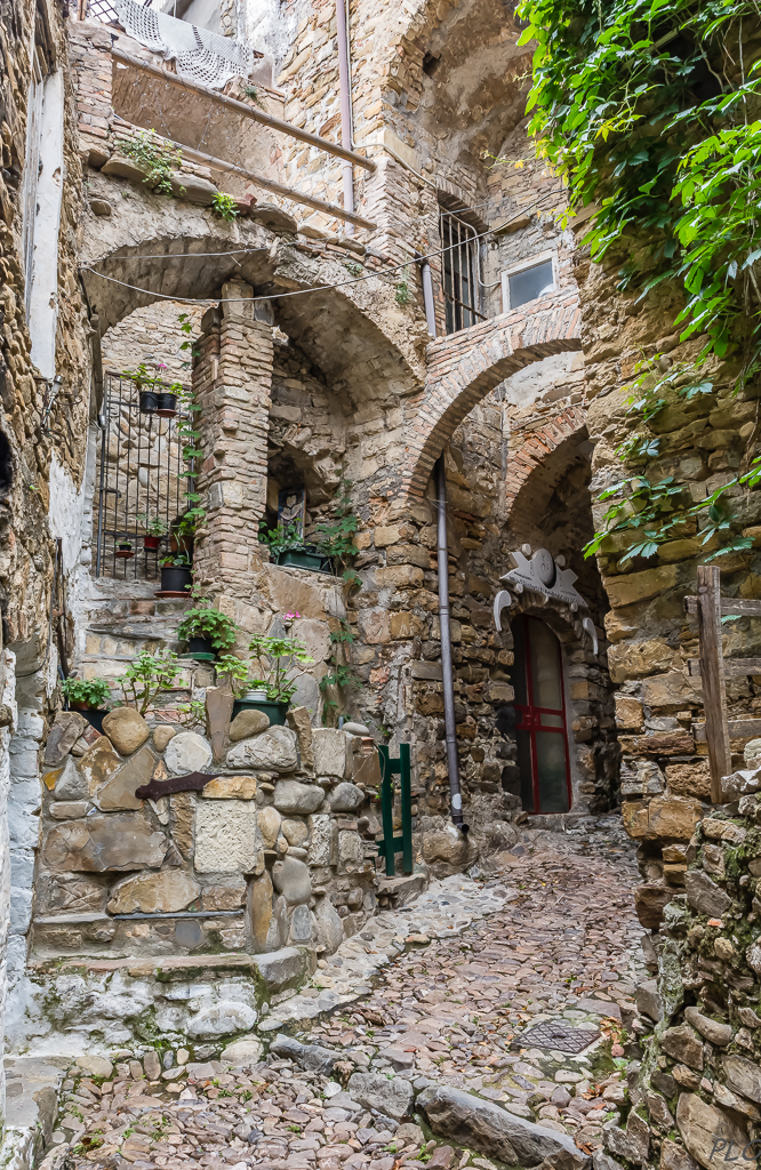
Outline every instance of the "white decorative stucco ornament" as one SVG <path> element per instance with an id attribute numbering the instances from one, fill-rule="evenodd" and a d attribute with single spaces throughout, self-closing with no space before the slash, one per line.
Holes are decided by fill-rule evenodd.
<path id="1" fill-rule="evenodd" d="M 503 610 L 512 606 L 516 598 L 530 592 L 534 604 L 544 605 L 555 602 L 568 607 L 574 615 L 589 609 L 587 603 L 574 586 L 577 576 L 572 570 L 565 567 L 566 563 L 564 556 L 554 557 L 546 548 L 539 548 L 532 554 L 531 545 L 525 544 L 510 553 L 516 565 L 499 579 L 507 586 L 496 595 L 494 603 L 494 619 L 497 630 L 502 631 L 501 615 Z M 598 639 L 592 620 L 588 613 L 580 617 L 582 629 L 591 638 L 594 654 L 598 653 Z"/>

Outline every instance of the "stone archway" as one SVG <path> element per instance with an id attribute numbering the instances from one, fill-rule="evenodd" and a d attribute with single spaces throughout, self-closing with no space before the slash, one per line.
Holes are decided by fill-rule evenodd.
<path id="1" fill-rule="evenodd" d="M 432 341 L 427 350 L 428 368 L 425 385 L 421 393 L 408 401 L 406 411 L 410 428 L 402 487 L 405 496 L 422 497 L 435 460 L 448 443 L 455 429 L 478 402 L 509 376 L 524 367 L 554 354 L 581 348 L 579 329 L 580 312 L 575 291 L 565 290 L 560 294 L 532 303 L 530 309 L 513 311 L 456 334 Z"/>

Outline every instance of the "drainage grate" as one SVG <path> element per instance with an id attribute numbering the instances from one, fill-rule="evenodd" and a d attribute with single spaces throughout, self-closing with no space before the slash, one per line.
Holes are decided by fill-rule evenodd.
<path id="1" fill-rule="evenodd" d="M 585 1030 L 572 1027 L 561 1021 L 548 1021 L 530 1028 L 518 1037 L 519 1043 L 523 1046 L 539 1048 L 547 1050 L 556 1050 L 572 1054 L 579 1054 L 599 1038 L 600 1034 L 599 1030 Z"/>

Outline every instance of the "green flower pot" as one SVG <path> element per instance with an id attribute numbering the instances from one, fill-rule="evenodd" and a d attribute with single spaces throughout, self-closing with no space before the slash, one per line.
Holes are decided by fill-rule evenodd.
<path id="1" fill-rule="evenodd" d="M 259 710 L 267 715 L 271 725 L 286 725 L 286 715 L 290 705 L 288 702 L 275 702 L 268 700 L 239 699 L 234 702 L 233 711 L 233 717 L 245 710 Z"/>
<path id="2" fill-rule="evenodd" d="M 333 568 L 330 558 L 318 553 L 295 549 L 289 549 L 279 553 L 277 559 L 278 564 L 285 567 L 291 566 L 328 574 L 333 574 Z"/>

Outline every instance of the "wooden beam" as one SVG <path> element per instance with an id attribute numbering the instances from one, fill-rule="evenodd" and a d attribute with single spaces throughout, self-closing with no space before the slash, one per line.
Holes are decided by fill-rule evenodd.
<path id="1" fill-rule="evenodd" d="M 332 217 L 341 219 L 369 231 L 375 230 L 376 224 L 354 213 L 346 211 L 340 206 L 321 199 L 298 192 L 238 165 L 175 142 L 170 139 L 165 139 L 181 149 L 183 153 L 196 159 L 213 168 L 229 173 L 243 176 L 251 182 L 286 198 L 296 203 L 308 206 Z"/>
<path id="2" fill-rule="evenodd" d="M 207 99 L 224 106 L 263 125 L 313 146 L 327 153 L 352 163 L 372 172 L 377 169 L 377 164 L 364 156 L 302 129 L 231 97 L 220 94 L 194 82 L 188 81 L 114 47 L 110 52 L 114 59 L 132 67 L 149 73 L 171 84 L 200 93 Z"/>
<path id="3" fill-rule="evenodd" d="M 725 659 L 723 665 L 725 678 L 739 678 L 757 675 L 761 675 L 761 658 L 739 658 L 735 659 Z M 690 676 L 697 676 L 701 674 L 700 659 L 690 659 L 688 664 Z"/>
<path id="4" fill-rule="evenodd" d="M 721 598 L 720 607 L 721 616 L 738 616 L 761 617 L 761 600 L 725 598 Z M 685 609 L 688 614 L 696 614 L 698 598 L 693 596 L 686 596 L 684 600 Z"/>
<path id="5" fill-rule="evenodd" d="M 750 739 L 761 735 L 761 718 L 741 718 L 728 721 L 728 731 L 730 739 L 735 740 Z M 697 743 L 706 743 L 706 725 L 702 721 L 693 723 L 693 732 Z"/>
<path id="6" fill-rule="evenodd" d="M 711 777 L 711 798 L 714 804 L 722 803 L 721 778 L 731 772 L 731 753 L 727 721 L 721 628 L 720 569 L 714 565 L 699 565 L 697 571 L 698 622 L 700 643 L 700 660 L 706 721 L 705 722 Z"/>

